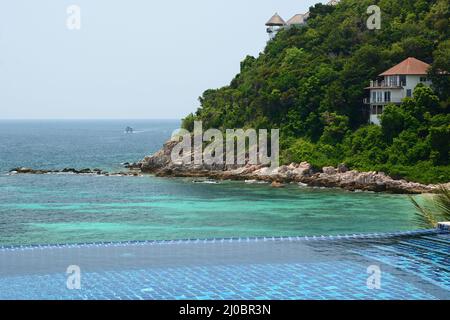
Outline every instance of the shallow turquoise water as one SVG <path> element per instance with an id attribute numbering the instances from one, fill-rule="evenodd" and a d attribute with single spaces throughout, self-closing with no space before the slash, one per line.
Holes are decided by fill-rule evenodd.
<path id="1" fill-rule="evenodd" d="M 274 189 L 266 185 L 250 185 L 239 182 L 224 182 L 220 184 L 204 184 L 194 183 L 189 179 L 170 179 L 151 177 L 116 177 L 61 175 L 4 175 L 6 171 L 16 166 L 29 166 L 37 168 L 88 167 L 98 167 L 104 169 L 119 168 L 122 161 L 135 161 L 157 150 L 179 122 L 139 122 L 129 125 L 142 129 L 140 134 L 124 135 L 122 130 L 130 121 L 105 121 L 63 122 L 53 121 L 49 122 L 0 122 L 0 173 L 0 223 L 0 244 L 64 243 L 77 242 L 227 237 L 232 236 L 268 236 L 311 235 L 410 230 L 417 228 L 413 215 L 414 210 L 407 197 L 399 195 L 364 193 L 352 193 L 339 190 L 309 189 L 293 185 L 283 189 Z"/>
<path id="2" fill-rule="evenodd" d="M 0 176 L 0 244 L 85 242 L 100 241 L 201 238 L 240 236 L 276 236 L 332 234 L 362 232 L 376 232 L 415 229 L 411 205 L 405 196 L 363 193 L 352 193 L 343 191 L 303 188 L 293 185 L 284 189 L 273 189 L 266 185 L 248 185 L 237 182 L 225 182 L 216 185 L 192 183 L 191 179 L 170 179 L 151 177 L 114 177 L 45 175 L 41 176 Z"/>

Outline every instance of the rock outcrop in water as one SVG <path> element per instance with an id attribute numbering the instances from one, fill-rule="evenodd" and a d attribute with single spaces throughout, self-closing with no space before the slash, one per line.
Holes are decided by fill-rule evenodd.
<path id="1" fill-rule="evenodd" d="M 320 170 L 314 169 L 308 162 L 293 163 L 272 169 L 267 166 L 248 164 L 242 167 L 222 165 L 210 166 L 206 165 L 182 164 L 176 164 L 171 161 L 170 154 L 177 142 L 170 141 L 164 144 L 163 148 L 151 156 L 145 157 L 141 162 L 133 164 L 132 168 L 138 168 L 144 173 L 152 173 L 158 176 L 175 177 L 206 177 L 221 180 L 229 179 L 234 180 L 249 180 L 270 182 L 275 187 L 279 187 L 286 183 L 299 183 L 314 187 L 326 187 L 341 188 L 352 191 L 360 190 L 365 191 L 400 193 L 406 193 L 411 194 L 433 192 L 439 186 L 409 182 L 405 180 L 396 180 L 381 172 L 361 172 L 354 170 L 349 170 L 343 163 L 337 167 L 325 167 Z"/>
<path id="2" fill-rule="evenodd" d="M 18 167 L 20 168 L 15 168 L 10 171 L 11 174 L 33 174 L 37 175 L 42 174 L 77 174 L 92 175 L 115 176 L 136 176 L 140 175 L 140 172 L 135 170 L 126 172 L 112 172 L 112 173 L 98 169 L 94 169 L 86 168 L 78 170 L 73 168 L 66 168 L 59 170 L 55 170 L 35 169 L 24 167 Z"/>

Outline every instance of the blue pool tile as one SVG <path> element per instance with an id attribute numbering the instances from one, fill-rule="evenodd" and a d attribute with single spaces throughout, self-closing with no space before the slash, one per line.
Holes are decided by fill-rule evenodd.
<path id="1" fill-rule="evenodd" d="M 449 238 L 447 234 L 413 233 L 407 236 L 396 234 L 384 238 L 378 234 L 376 238 L 359 236 L 309 239 L 299 238 L 285 240 L 276 238 L 259 241 L 247 238 L 229 242 L 216 240 L 207 242 L 196 240 L 192 243 L 166 242 L 156 246 L 152 243 L 116 246 L 111 244 L 90 246 L 66 247 L 16 251 L 8 249 L 0 253 L 0 299 L 114 299 L 118 300 L 147 299 L 176 299 L 180 300 L 225 299 L 237 300 L 244 299 L 264 300 L 269 299 L 341 299 L 345 300 L 366 299 L 448 299 L 450 287 L 449 260 L 445 243 Z M 54 269 L 54 263 L 81 259 L 95 270 L 82 272 L 82 290 L 70 290 L 66 288 L 66 272 L 46 271 Z M 367 266 L 379 263 L 382 270 L 381 289 L 370 289 L 367 285 Z M 186 252 L 196 256 L 203 255 L 204 260 L 199 261 L 181 256 Z M 155 256 L 146 263 L 140 260 L 151 254 Z M 40 265 L 41 269 L 37 272 L 27 265 Z M 225 252 L 233 252 L 228 257 Z M 120 265 L 117 261 L 122 261 L 125 265 Z M 107 268 L 100 264 L 106 262 Z"/>

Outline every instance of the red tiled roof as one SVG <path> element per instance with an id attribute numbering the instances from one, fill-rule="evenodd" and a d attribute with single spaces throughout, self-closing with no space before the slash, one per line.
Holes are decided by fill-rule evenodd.
<path id="1" fill-rule="evenodd" d="M 415 58 L 409 57 L 400 63 L 379 75 L 381 76 L 398 75 L 426 75 L 430 65 L 426 63 Z"/>

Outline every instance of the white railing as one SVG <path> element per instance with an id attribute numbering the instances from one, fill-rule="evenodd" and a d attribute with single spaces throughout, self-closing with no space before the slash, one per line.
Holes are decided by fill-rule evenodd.
<path id="1" fill-rule="evenodd" d="M 375 88 L 379 87 L 386 88 L 397 88 L 401 86 L 397 83 L 393 82 L 380 81 L 374 80 L 376 81 L 371 80 L 370 83 L 370 88 Z"/>

